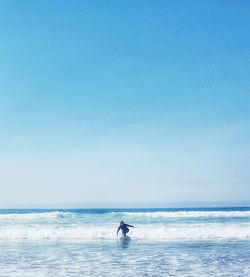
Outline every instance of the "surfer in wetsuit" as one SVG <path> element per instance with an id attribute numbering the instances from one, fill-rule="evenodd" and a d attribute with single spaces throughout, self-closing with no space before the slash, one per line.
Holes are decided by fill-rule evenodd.
<path id="1" fill-rule="evenodd" d="M 121 220 L 120 225 L 118 228 L 117 233 L 118 236 L 119 231 L 122 230 L 122 233 L 125 238 L 127 236 L 125 235 L 129 232 L 129 228 L 127 227 L 131 227 L 135 228 L 134 227 L 133 225 L 126 224 L 122 221 Z"/>

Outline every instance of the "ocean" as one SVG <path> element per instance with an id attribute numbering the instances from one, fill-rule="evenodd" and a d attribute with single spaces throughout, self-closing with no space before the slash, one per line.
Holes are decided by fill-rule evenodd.
<path id="1" fill-rule="evenodd" d="M 124 276 L 198 276 L 250 276 L 250 208 L 182 208 L 178 209 L 89 209 L 27 210 L 0 210 L 0 277 L 18 276 L 22 277 L 31 276 Z M 120 220 L 135 226 L 129 231 L 130 240 L 120 240 L 121 233 L 117 238 L 116 233 Z"/>

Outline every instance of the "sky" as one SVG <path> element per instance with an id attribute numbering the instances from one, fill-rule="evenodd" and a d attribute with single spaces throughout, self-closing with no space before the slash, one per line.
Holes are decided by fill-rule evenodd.
<path id="1" fill-rule="evenodd" d="M 110 207 L 167 206 L 176 202 L 196 203 L 233 202 L 250 201 L 250 2 L 241 0 L 183 1 L 152 0 L 62 1 L 0 0 L 0 203 L 2 208 L 59 207 Z"/>

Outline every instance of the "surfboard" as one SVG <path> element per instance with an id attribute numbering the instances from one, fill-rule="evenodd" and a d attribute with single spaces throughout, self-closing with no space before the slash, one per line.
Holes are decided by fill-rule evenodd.
<path id="1" fill-rule="evenodd" d="M 129 247 L 131 240 L 132 239 L 128 236 L 124 236 L 120 237 L 119 241 L 119 245 L 123 248 L 125 248 Z"/>
<path id="2" fill-rule="evenodd" d="M 120 239 L 120 240 L 125 242 L 126 241 L 127 242 L 131 240 L 131 237 L 129 236 L 122 236 Z"/>

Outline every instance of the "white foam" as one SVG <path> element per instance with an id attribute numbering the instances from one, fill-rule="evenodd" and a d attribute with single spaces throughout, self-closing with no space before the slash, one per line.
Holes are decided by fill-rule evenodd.
<path id="1" fill-rule="evenodd" d="M 202 217 L 200 218 L 211 217 L 250 217 L 250 211 L 176 211 L 166 212 L 160 211 L 162 212 L 126 212 L 122 213 L 123 215 L 133 217 L 154 217 L 175 218 L 197 218 Z"/>
<path id="2" fill-rule="evenodd" d="M 54 212 L 50 212 L 32 213 L 22 213 L 24 214 L 18 213 L 14 213 L 0 214 L 0 220 L 9 220 L 7 219 L 14 220 L 26 220 L 45 219 L 61 218 L 66 217 L 71 217 L 75 214 L 74 213 L 68 212 L 62 212 L 56 211 Z"/>
<path id="3" fill-rule="evenodd" d="M 195 224 L 189 225 L 185 224 L 171 225 L 155 225 L 151 224 L 145 225 L 139 225 L 135 228 L 131 228 L 129 234 L 133 239 L 149 241 L 179 241 L 202 240 L 250 240 L 250 223 L 246 223 L 244 224 L 230 224 L 226 225 L 222 224 Z M 0 228 L 0 240 L 12 240 L 35 239 L 66 240 L 70 239 L 85 240 L 116 240 L 116 231 L 117 226 L 109 225 L 108 226 L 90 225 L 66 226 L 33 224 L 29 226 L 23 225 L 5 225 Z"/>
<path id="4" fill-rule="evenodd" d="M 109 239 L 114 237 L 116 230 L 112 228 L 102 227 L 88 226 L 84 225 L 74 226 L 62 226 L 54 225 L 50 226 L 42 225 L 36 224 L 38 225 L 33 224 L 29 226 L 19 225 L 14 225 L 0 228 L 0 239 L 81 239 L 85 240 L 86 239 Z"/>
<path id="5" fill-rule="evenodd" d="M 171 241 L 181 241 L 204 240 L 231 240 L 235 239 L 244 240 L 250 240 L 250 224 L 232 224 L 228 225 L 220 224 L 196 224 L 188 225 L 182 224 L 184 225 L 162 226 L 152 226 L 148 228 L 144 228 L 140 229 L 135 232 L 137 239 L 142 238 L 148 240 Z"/>
<path id="6" fill-rule="evenodd" d="M 159 217 L 166 218 L 203 218 L 208 217 L 206 218 L 219 217 L 242 217 L 240 218 L 246 217 L 250 217 L 250 211 L 168 211 L 170 212 L 164 211 L 159 211 L 155 212 L 113 212 L 109 215 L 118 215 L 116 214 L 132 217 L 148 217 L 155 218 Z M 82 214 L 70 212 L 66 212 L 52 211 L 54 212 L 20 213 L 12 213 L 0 214 L 0 220 L 26 220 L 47 219 L 66 218 L 81 217 L 88 216 L 88 214 Z"/>

